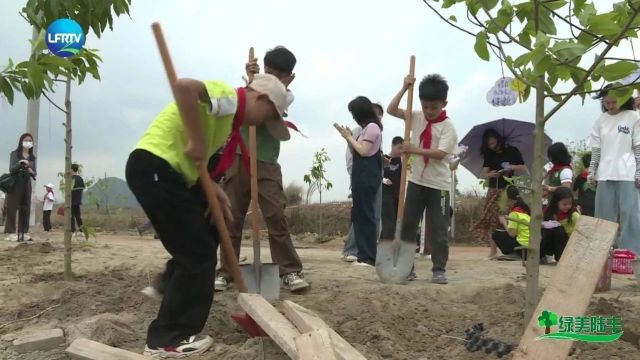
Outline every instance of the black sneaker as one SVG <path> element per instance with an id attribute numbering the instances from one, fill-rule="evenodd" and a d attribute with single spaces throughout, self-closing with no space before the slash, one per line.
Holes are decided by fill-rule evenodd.
<path id="1" fill-rule="evenodd" d="M 213 340 L 210 336 L 196 335 L 188 338 L 173 346 L 150 348 L 146 345 L 143 355 L 158 359 L 181 358 L 185 358 L 189 356 L 201 354 L 207 351 L 213 343 Z"/>

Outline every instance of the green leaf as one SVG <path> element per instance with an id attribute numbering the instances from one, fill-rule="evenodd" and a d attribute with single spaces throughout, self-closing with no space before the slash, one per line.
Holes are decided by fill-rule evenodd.
<path id="1" fill-rule="evenodd" d="M 548 48 L 550 44 L 550 37 L 545 34 L 541 32 L 540 31 L 536 37 L 535 49 L 536 48 Z"/>
<path id="2" fill-rule="evenodd" d="M 618 34 L 622 30 L 620 26 L 613 21 L 613 14 L 607 13 L 593 16 L 590 20 L 587 27 L 589 31 L 596 34 L 606 36 L 610 36 Z"/>
<path id="3" fill-rule="evenodd" d="M 530 34 L 526 31 L 522 31 L 518 36 L 518 40 L 522 43 L 527 47 L 529 48 L 532 46 L 532 42 Z"/>
<path id="4" fill-rule="evenodd" d="M 596 9 L 593 3 L 590 3 L 583 6 L 581 11 L 579 13 L 575 10 L 579 8 L 577 6 L 574 10 L 574 12 L 578 18 L 581 25 L 584 27 L 588 26 L 588 25 L 597 13 Z M 575 3 L 577 2 L 574 0 L 574 4 Z"/>
<path id="5" fill-rule="evenodd" d="M 554 44 L 551 48 L 551 52 L 557 57 L 563 60 L 574 59 L 583 55 L 588 51 L 588 47 L 582 44 L 572 41 L 559 41 Z"/>
<path id="6" fill-rule="evenodd" d="M 475 50 L 478 56 L 482 59 L 489 62 L 490 56 L 487 43 L 488 41 L 488 36 L 486 32 L 484 31 L 480 31 L 476 36 L 476 41 L 474 47 Z"/>
<path id="7" fill-rule="evenodd" d="M 553 0 L 551 1 L 545 1 L 544 3 L 545 7 L 546 7 L 552 10 L 558 10 L 562 8 L 568 4 L 568 1 L 564 0 Z"/>
<path id="8" fill-rule="evenodd" d="M 516 16 L 521 23 L 525 22 L 525 20 L 531 20 L 533 16 L 533 6 L 532 2 L 528 1 L 515 5 L 516 11 L 515 10 Z"/>
<path id="9" fill-rule="evenodd" d="M 518 57 L 514 62 L 514 65 L 517 69 L 526 65 L 531 61 L 533 54 L 533 52 L 528 52 Z"/>
<path id="10" fill-rule="evenodd" d="M 477 15 L 478 11 L 480 10 L 481 6 L 480 2 L 477 0 L 465 0 L 466 6 L 467 4 L 467 8 L 473 15 Z"/>
<path id="11" fill-rule="evenodd" d="M 534 76 L 539 76 L 545 74 L 548 70 L 549 68 L 552 64 L 552 59 L 550 55 L 546 54 L 538 61 L 538 62 L 534 64 L 533 72 Z"/>
<path id="12" fill-rule="evenodd" d="M 613 81 L 621 79 L 629 75 L 634 71 L 638 69 L 637 64 L 629 61 L 619 61 L 612 64 L 605 65 L 600 72 L 603 78 L 607 81 Z"/>
<path id="13" fill-rule="evenodd" d="M 7 100 L 10 105 L 13 105 L 14 97 L 14 91 L 10 83 L 0 74 L 0 92 L 5 96 Z"/>
<path id="14" fill-rule="evenodd" d="M 618 104 L 623 104 L 625 103 L 632 97 L 634 88 L 630 87 L 627 87 L 619 89 L 613 90 L 612 89 L 611 93 L 616 99 Z M 616 83 L 617 86 L 621 85 L 620 83 Z"/>
<path id="15" fill-rule="evenodd" d="M 496 7 L 499 2 L 499 0 L 476 0 L 480 5 L 482 8 L 488 11 L 489 11 Z"/>
<path id="16" fill-rule="evenodd" d="M 457 19 L 455 15 L 451 15 L 449 18 L 449 20 L 453 22 L 457 22 Z"/>
<path id="17" fill-rule="evenodd" d="M 554 22 L 549 11 L 541 9 L 539 15 L 539 24 L 540 28 L 539 30 L 546 34 L 552 35 L 556 35 L 557 34 L 557 30 Z"/>

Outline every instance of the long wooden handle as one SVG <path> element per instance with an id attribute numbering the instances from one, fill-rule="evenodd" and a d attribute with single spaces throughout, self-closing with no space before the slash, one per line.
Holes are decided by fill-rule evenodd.
<path id="1" fill-rule="evenodd" d="M 220 242 L 223 254 L 226 258 L 232 276 L 237 287 L 240 292 L 247 292 L 247 288 L 241 273 L 237 259 L 231 241 L 221 208 L 216 195 L 217 191 L 217 185 L 211 180 L 207 171 L 207 161 L 202 161 L 199 167 L 199 176 L 201 184 L 205 193 L 218 231 L 220 236 Z M 152 28 L 157 44 L 174 97 L 174 99 L 176 94 L 174 86 L 177 80 L 177 77 L 160 24 L 154 21 Z"/>
<path id="2" fill-rule="evenodd" d="M 407 182 L 407 173 L 409 154 L 405 152 L 402 156 L 401 177 L 397 218 L 397 222 L 401 222 L 404 217 L 404 210 Z M 414 84 L 411 84 L 408 90 L 407 107 L 405 111 L 405 119 L 404 142 L 410 143 L 410 137 L 412 117 L 413 99 Z M 410 64 L 409 75 L 414 78 L 415 74 L 415 56 L 410 56 Z"/>
<path id="3" fill-rule="evenodd" d="M 260 260 L 260 220 L 258 210 L 258 187 L 257 164 L 257 143 L 256 126 L 249 126 L 249 133 L 250 180 L 251 200 L 251 211 L 252 235 L 254 250 L 254 263 L 259 266 Z M 254 57 L 254 49 L 252 46 L 249 51 L 249 61 L 252 61 Z M 251 81 L 253 77 L 251 73 L 249 75 L 249 81 Z"/>
<path id="4" fill-rule="evenodd" d="M 249 55 L 248 59 L 250 63 L 255 57 L 254 52 L 254 48 L 252 47 L 250 47 L 249 51 Z M 251 82 L 253 79 L 253 73 L 247 73 L 249 82 Z"/>

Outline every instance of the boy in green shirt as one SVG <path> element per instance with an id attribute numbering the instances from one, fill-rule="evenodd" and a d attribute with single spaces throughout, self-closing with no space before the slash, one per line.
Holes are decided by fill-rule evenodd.
<path id="1" fill-rule="evenodd" d="M 144 354 L 157 358 L 184 357 L 205 352 L 213 342 L 212 337 L 198 335 L 206 323 L 213 299 L 212 283 L 214 279 L 218 233 L 205 215 L 206 205 L 198 180 L 198 164 L 209 159 L 230 135 L 232 128 L 238 130 L 239 124 L 264 126 L 281 139 L 286 127 L 282 119 L 286 101 L 286 89 L 276 77 L 269 75 L 256 75 L 252 83 L 245 88 L 235 89 L 221 82 L 180 79 L 175 83 L 175 95 L 181 111 L 175 103 L 171 103 L 157 116 L 130 155 L 126 168 L 127 182 L 156 230 L 163 245 L 172 256 L 162 276 L 163 298 L 157 317 L 149 326 Z M 229 214 L 229 200 L 221 190 L 216 194 L 225 212 Z"/>
<path id="2" fill-rule="evenodd" d="M 283 189 L 281 168 L 278 162 L 281 141 L 288 140 L 289 136 L 279 139 L 275 137 L 263 126 L 257 126 L 256 131 L 258 191 L 259 195 L 259 205 L 268 229 L 270 249 L 273 261 L 279 265 L 279 271 L 282 278 L 282 287 L 292 291 L 299 291 L 305 289 L 309 286 L 302 276 L 302 263 L 292 243 L 284 210 L 286 206 L 286 197 Z M 242 167 L 242 156 L 238 155 L 224 178 L 223 187 L 231 202 L 232 220 L 228 222 L 229 231 L 236 255 L 239 258 L 241 241 L 245 218 L 250 202 L 250 177 L 247 171 Z M 296 63 L 296 57 L 286 48 L 279 46 L 267 52 L 264 57 L 265 73 L 274 75 L 287 87 L 296 76 L 292 73 Z M 222 291 L 228 289 L 230 277 L 225 261 L 221 258 L 221 267 L 215 280 L 215 290 Z M 259 68 L 255 59 L 246 65 L 247 74 L 258 74 Z M 241 131 L 244 142 L 248 143 L 248 130 L 245 126 Z M 294 95 L 287 89 L 287 107 L 291 104 Z"/>

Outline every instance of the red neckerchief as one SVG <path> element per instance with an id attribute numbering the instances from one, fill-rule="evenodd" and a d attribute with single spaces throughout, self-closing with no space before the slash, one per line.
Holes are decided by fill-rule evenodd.
<path id="1" fill-rule="evenodd" d="M 514 212 L 518 213 L 527 214 L 528 216 L 528 213 L 523 209 L 517 206 L 514 206 L 511 210 L 510 212 Z"/>
<path id="2" fill-rule="evenodd" d="M 286 127 L 293 130 L 297 132 L 302 136 L 306 138 L 307 136 L 303 134 L 293 122 L 284 120 Z"/>
<path id="3" fill-rule="evenodd" d="M 432 125 L 444 121 L 447 117 L 446 111 L 443 110 L 437 118 L 433 120 L 429 120 L 425 118 L 427 125 L 424 130 L 420 135 L 420 139 L 421 145 L 423 149 L 427 150 L 431 148 L 432 138 Z M 424 155 L 424 162 L 425 168 L 429 165 L 430 158 Z"/>
<path id="4" fill-rule="evenodd" d="M 557 216 L 556 214 L 557 221 L 561 221 L 565 220 L 569 218 L 569 213 L 571 212 L 558 212 Z"/>
<path id="5" fill-rule="evenodd" d="M 563 170 L 568 168 L 571 169 L 571 165 L 569 164 L 553 164 L 552 168 L 547 172 L 547 176 L 549 177 L 556 172 L 559 172 Z"/>
<path id="6" fill-rule="evenodd" d="M 584 169 L 581 174 L 581 177 L 586 180 L 588 179 L 589 172 L 588 169 Z"/>
<path id="7" fill-rule="evenodd" d="M 246 100 L 246 88 L 236 88 L 238 103 L 237 109 L 234 116 L 231 133 L 224 147 L 223 152 L 217 165 L 214 170 L 210 174 L 210 178 L 215 178 L 222 174 L 231 167 L 235 158 L 237 146 L 240 146 L 243 165 L 248 174 L 250 172 L 250 168 L 249 164 L 248 151 L 240 133 L 240 128 L 244 120 Z"/>

